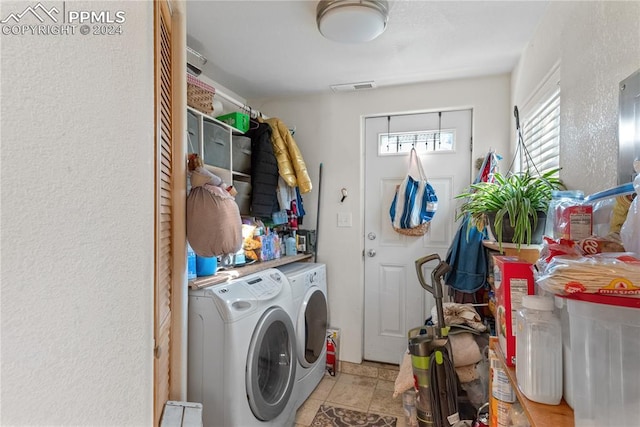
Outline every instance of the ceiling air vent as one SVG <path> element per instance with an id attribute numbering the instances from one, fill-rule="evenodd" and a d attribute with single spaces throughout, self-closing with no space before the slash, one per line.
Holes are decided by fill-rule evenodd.
<path id="1" fill-rule="evenodd" d="M 374 81 L 365 81 L 367 82 L 362 82 L 343 84 L 338 84 L 330 86 L 333 92 L 338 92 L 355 91 L 359 90 L 372 89 L 377 87 Z"/>

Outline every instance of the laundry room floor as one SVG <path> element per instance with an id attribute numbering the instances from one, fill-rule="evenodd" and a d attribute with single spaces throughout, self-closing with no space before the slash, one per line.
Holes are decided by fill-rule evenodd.
<path id="1" fill-rule="evenodd" d="M 392 396 L 396 377 L 399 370 L 399 366 L 366 361 L 361 364 L 355 364 L 347 362 L 341 362 L 340 370 L 336 376 L 325 375 L 319 384 L 310 396 L 298 410 L 296 416 L 296 427 L 310 427 L 319 408 L 323 404 L 366 412 L 397 417 L 396 427 L 405 427 L 405 422 L 401 395 L 394 399 Z"/>

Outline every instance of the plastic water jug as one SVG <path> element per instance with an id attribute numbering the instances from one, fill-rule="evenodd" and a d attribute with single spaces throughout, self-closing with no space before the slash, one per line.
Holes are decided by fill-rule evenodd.
<path id="1" fill-rule="evenodd" d="M 196 274 L 196 255 L 191 247 L 187 242 L 187 264 L 188 280 L 192 280 L 196 279 L 197 275 Z"/>
<path id="2" fill-rule="evenodd" d="M 287 256 L 292 255 L 297 255 L 296 238 L 292 236 L 290 236 L 285 239 L 285 248 L 286 254 Z"/>
<path id="3" fill-rule="evenodd" d="M 522 307 L 518 312 L 516 318 L 516 375 L 519 389 L 530 400 L 545 404 L 556 405 L 560 403 L 563 392 L 562 336 L 560 320 L 553 314 L 554 302 L 552 298 L 535 295 L 523 296 Z"/>

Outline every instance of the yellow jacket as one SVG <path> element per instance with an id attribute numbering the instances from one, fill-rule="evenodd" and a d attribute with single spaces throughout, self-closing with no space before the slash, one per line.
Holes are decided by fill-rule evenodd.
<path id="1" fill-rule="evenodd" d="M 298 186 L 301 194 L 308 193 L 312 188 L 312 183 L 309 176 L 301 153 L 296 143 L 287 127 L 282 121 L 277 118 L 270 118 L 263 121 L 269 124 L 272 130 L 272 135 L 271 139 L 275 156 L 277 160 L 279 173 L 288 186 L 294 187 Z"/>
<path id="2" fill-rule="evenodd" d="M 628 211 L 630 207 L 632 200 L 632 196 L 618 196 L 613 207 L 612 214 L 610 221 L 610 233 L 619 233 L 623 224 L 626 220 Z"/>

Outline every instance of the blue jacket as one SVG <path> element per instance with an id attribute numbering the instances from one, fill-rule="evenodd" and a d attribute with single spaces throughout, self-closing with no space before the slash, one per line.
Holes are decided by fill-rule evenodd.
<path id="1" fill-rule="evenodd" d="M 470 225 L 468 216 L 465 216 L 462 220 L 447 254 L 446 261 L 452 269 L 444 277 L 445 283 L 458 291 L 468 293 L 473 293 L 480 289 L 487 284 L 487 277 L 488 271 L 486 251 L 481 242 L 487 238 L 486 230 L 480 231 L 473 225 Z"/>

